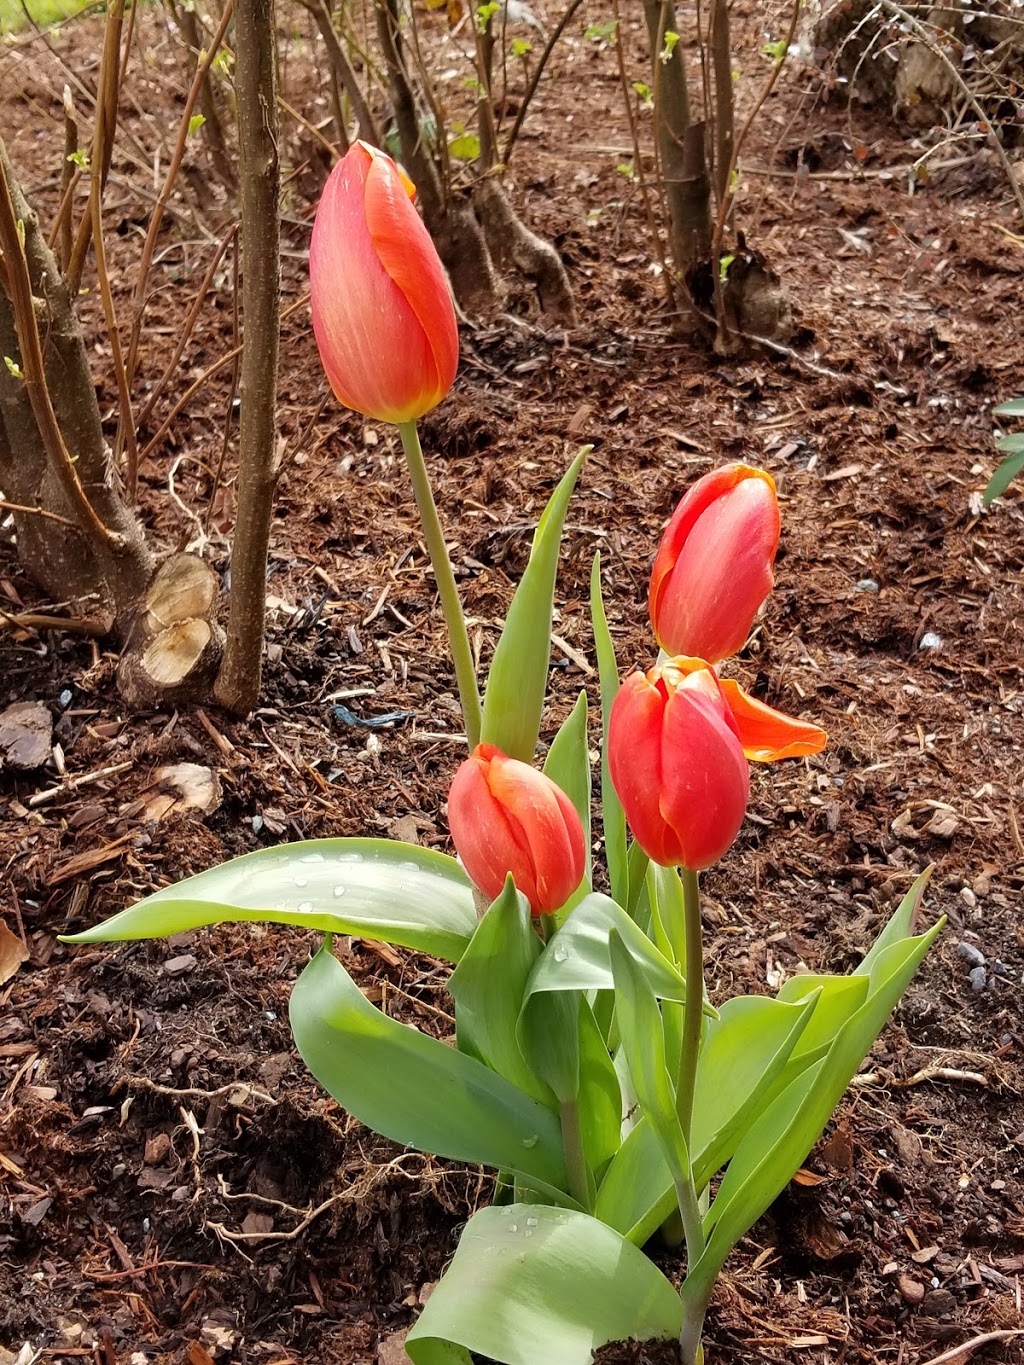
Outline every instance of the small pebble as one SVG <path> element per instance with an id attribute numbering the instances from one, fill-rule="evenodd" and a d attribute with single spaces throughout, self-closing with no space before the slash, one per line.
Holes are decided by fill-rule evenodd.
<path id="1" fill-rule="evenodd" d="M 924 651 L 937 651 L 942 649 L 943 645 L 943 640 L 939 635 L 933 632 L 926 632 L 921 638 L 919 642 L 919 650 Z"/>
<path id="2" fill-rule="evenodd" d="M 960 889 L 960 898 L 969 909 L 974 909 L 977 905 L 977 897 L 974 891 L 969 887 L 965 886 Z"/>
<path id="3" fill-rule="evenodd" d="M 859 581 L 855 584 L 855 590 L 861 592 L 877 593 L 879 590 L 879 586 L 878 582 L 870 578 L 866 578 Z"/>
<path id="4" fill-rule="evenodd" d="M 986 957 L 977 947 L 968 942 L 960 942 L 957 946 L 957 952 L 968 964 L 972 968 L 984 967 L 986 963 Z"/>
<path id="5" fill-rule="evenodd" d="M 973 990 L 977 992 L 984 990 L 987 984 L 987 972 L 985 966 L 977 966 L 970 971 L 969 978 Z"/>

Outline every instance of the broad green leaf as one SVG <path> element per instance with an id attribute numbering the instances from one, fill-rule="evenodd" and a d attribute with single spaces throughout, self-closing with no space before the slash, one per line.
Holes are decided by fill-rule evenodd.
<path id="1" fill-rule="evenodd" d="M 547 686 L 554 591 L 563 527 L 569 501 L 589 446 L 584 448 L 572 463 L 548 503 L 538 523 L 528 564 L 510 605 L 508 615 L 491 664 L 483 705 L 482 740 L 494 744 L 511 757 L 533 763 Z"/>
<path id="2" fill-rule="evenodd" d="M 762 997 L 739 996 L 724 1003 L 719 1018 L 708 1023 L 698 1065 L 691 1142 L 695 1184 L 700 1191 L 733 1154 L 748 1128 L 768 1102 L 774 1085 L 795 1048 L 802 1046 L 805 1035 L 814 1024 L 821 997 L 807 998 L 797 1004 L 786 1004 Z"/>
<path id="3" fill-rule="evenodd" d="M 584 1152 L 589 1168 L 595 1175 L 603 1169 L 620 1145 L 623 1104 L 618 1077 L 603 1034 L 587 1001 L 581 998 L 579 1020 L 579 1109 Z"/>
<path id="4" fill-rule="evenodd" d="M 1024 447 L 1002 462 L 993 474 L 986 487 L 983 497 L 983 506 L 987 507 L 997 498 L 1002 496 L 1007 490 L 1012 482 L 1024 469 Z M 1024 435 L 1020 439 L 1024 442 Z"/>
<path id="5" fill-rule="evenodd" d="M 1011 454 L 1017 454 L 1024 451 L 1024 431 L 1007 435 L 999 439 L 996 444 L 998 450 Z"/>
<path id="6" fill-rule="evenodd" d="M 661 925 L 662 935 L 667 942 L 667 948 L 662 949 L 672 960 L 681 965 L 685 959 L 685 942 L 686 938 L 683 890 L 678 868 L 666 867 L 651 863 L 650 871 L 657 892 L 652 899 L 652 906 L 656 908 Z"/>
<path id="7" fill-rule="evenodd" d="M 993 410 L 993 415 L 1002 416 L 1024 416 L 1024 396 L 1018 397 L 996 406 Z"/>
<path id="8" fill-rule="evenodd" d="M 329 940 L 304 969 L 290 996 L 290 1022 L 298 1051 L 312 1074 L 339 1103 L 369 1127 L 396 1142 L 445 1157 L 513 1173 L 557 1202 L 566 1182 L 559 1122 L 552 1112 L 474 1058 L 389 1017 L 370 1004 L 329 948 Z"/>
<path id="9" fill-rule="evenodd" d="M 629 1132 L 610 1163 L 598 1190 L 594 1208 L 595 1216 L 619 1232 L 635 1245 L 643 1246 L 677 1206 L 673 1178 L 666 1161 L 661 1143 L 647 1116 L 642 1116 Z"/>
<path id="10" fill-rule="evenodd" d="M 716 1273 L 730 1250 L 783 1189 L 811 1149 L 943 924 L 942 920 L 926 934 L 891 945 L 877 959 L 872 970 L 870 995 L 837 1035 L 826 1056 L 799 1075 L 749 1129 L 727 1169 L 706 1220 L 710 1241 L 696 1269 L 696 1282 Z"/>
<path id="11" fill-rule="evenodd" d="M 272 922 L 380 940 L 453 961 L 459 960 L 474 932 L 477 922 L 470 883 L 458 863 L 448 855 L 388 840 L 341 838 L 299 842 L 249 853 L 166 887 L 82 934 L 65 936 L 64 942 L 82 943 L 159 937 L 202 926 L 229 921 Z"/>
<path id="12" fill-rule="evenodd" d="M 575 991 L 532 995 L 529 985 L 515 1033 L 518 1045 L 527 1063 L 538 1077 L 552 1089 L 560 1104 L 577 1101 L 580 1085 L 579 1022 L 581 994 Z"/>
<path id="13" fill-rule="evenodd" d="M 691 1138 L 691 1157 L 696 1188 L 700 1191 L 733 1154 L 746 1129 L 770 1098 L 772 1089 L 815 1007 L 813 999 L 793 1006 L 764 997 L 735 997 L 724 1004 L 719 1017 L 708 1024 L 698 1067 Z M 629 1134 L 612 1161 L 598 1192 L 594 1213 L 636 1243 L 641 1245 L 663 1221 L 674 1205 L 673 1180 L 649 1125 L 643 1120 Z"/>
<path id="14" fill-rule="evenodd" d="M 591 1365 L 592 1351 L 609 1342 L 630 1339 L 674 1339 L 681 1329 L 681 1310 L 677 1293 L 659 1269 L 638 1249 L 602 1223 L 581 1213 L 529 1204 L 483 1208 L 467 1223 L 453 1261 L 406 1339 L 406 1349 L 415 1365 L 468 1365 L 469 1351 L 505 1365 Z"/>
<path id="15" fill-rule="evenodd" d="M 913 932 L 922 899 L 931 877 L 933 869 L 929 866 L 917 877 L 857 968 L 855 975 L 870 975 L 876 959 L 891 945 L 909 937 Z"/>
<path id="16" fill-rule="evenodd" d="M 479 1059 L 497 1073 L 551 1108 L 555 1102 L 550 1089 L 536 1077 L 521 1054 L 516 1038 L 516 1027 L 531 970 L 542 951 L 541 940 L 534 929 L 527 900 L 516 890 L 510 874 L 502 892 L 488 909 L 447 985 L 455 1001 L 457 1034 L 460 1050 Z"/>
<path id="17" fill-rule="evenodd" d="M 677 1112 L 675 1084 L 668 1070 L 662 1021 L 656 996 L 632 955 L 624 946 L 614 929 L 610 935 L 609 949 L 615 984 L 616 1014 L 623 1049 L 639 1106 L 657 1136 L 674 1182 L 682 1186 L 689 1178 L 689 1158 L 685 1139 Z"/>
<path id="18" fill-rule="evenodd" d="M 590 889 L 592 869 L 591 810 L 591 777 L 587 727 L 587 694 L 582 690 L 574 707 L 554 738 L 542 769 L 569 797 L 580 816 L 584 832 L 586 855 L 586 867 L 584 877 L 580 887 L 568 904 L 570 909 Z M 564 909 L 556 918 L 564 918 Z"/>
<path id="19" fill-rule="evenodd" d="M 594 556 L 590 582 L 590 606 L 600 685 L 602 728 L 601 789 L 605 855 L 613 899 L 628 907 L 627 833 L 624 813 L 610 776 L 608 761 L 608 736 L 611 708 L 619 687 L 619 681 L 614 647 L 608 626 L 601 587 L 600 554 Z"/>
<path id="20" fill-rule="evenodd" d="M 638 963 L 657 997 L 685 1002 L 686 982 L 678 969 L 663 956 L 622 908 L 604 894 L 595 892 L 583 898 L 549 942 L 534 968 L 528 988 L 529 994 L 578 990 L 588 991 L 612 989 L 614 982 L 609 953 L 609 934 L 617 932 L 623 946 Z M 705 1003 L 705 1013 L 714 1016 L 715 1010 Z"/>
<path id="21" fill-rule="evenodd" d="M 820 975 L 809 973 L 790 978 L 779 991 L 777 1001 L 791 1005 L 805 1000 L 812 995 L 817 996 L 814 1011 L 793 1052 L 793 1060 L 800 1058 L 804 1066 L 817 1059 L 817 1054 L 824 1055 L 836 1035 L 866 1000 L 869 992 L 869 978 L 860 975 L 840 976 Z"/>

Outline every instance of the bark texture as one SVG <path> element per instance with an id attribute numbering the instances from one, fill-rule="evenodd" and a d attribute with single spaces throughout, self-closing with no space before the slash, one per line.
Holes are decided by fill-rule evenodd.
<path id="1" fill-rule="evenodd" d="M 115 629 L 122 633 L 150 576 L 152 565 L 140 525 L 124 502 L 104 437 L 83 337 L 64 278 L 16 179 L 4 146 L 0 141 L 0 164 L 6 177 L 15 214 L 24 225 L 24 248 L 37 320 L 44 342 L 44 374 L 56 419 L 85 496 L 110 536 L 98 536 L 83 525 L 60 473 L 48 456 L 25 381 L 0 364 L 0 488 L 8 501 L 49 511 L 73 524 L 29 513 L 14 513 L 20 563 L 41 588 L 56 600 L 79 602 L 90 615 L 109 610 L 115 618 Z M 19 363 L 23 360 L 15 315 L 9 294 L 0 289 L 0 353 Z"/>
<path id="2" fill-rule="evenodd" d="M 248 714 L 256 704 L 260 688 L 265 616 L 266 568 L 275 485 L 276 409 L 280 305 L 280 179 L 274 0 L 239 0 L 236 6 L 237 61 L 236 76 L 241 182 L 241 214 L 243 349 L 240 374 L 240 396 L 238 506 L 232 551 L 230 610 L 225 654 L 214 688 L 218 702 L 237 714 Z"/>

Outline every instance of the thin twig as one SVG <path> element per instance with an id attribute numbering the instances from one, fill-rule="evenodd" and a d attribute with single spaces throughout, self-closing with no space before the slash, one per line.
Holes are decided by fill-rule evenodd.
<path id="1" fill-rule="evenodd" d="M 991 122 L 983 107 L 954 64 L 942 49 L 933 42 L 924 24 L 912 13 L 892 0 L 881 0 L 882 7 L 892 15 L 903 20 L 911 26 L 924 46 L 940 60 L 975 112 L 979 123 L 991 126 Z M 1015 173 L 1003 144 L 993 131 L 991 142 L 1001 163 L 1022 220 L 1024 222 L 1024 191 Z"/>
<path id="2" fill-rule="evenodd" d="M 0 624 L 8 628 L 42 630 L 57 630 L 67 634 L 79 635 L 91 638 L 101 639 L 110 633 L 113 623 L 112 617 L 97 619 L 49 616 L 42 613 L 28 613 L 12 614 L 0 607 Z"/>
<path id="3" fill-rule="evenodd" d="M 40 507 L 27 506 L 10 502 L 5 499 L 0 499 L 0 515 L 7 511 L 25 514 L 37 515 L 77 529 L 77 523 L 62 515 Z"/>
<path id="4" fill-rule="evenodd" d="M 152 390 L 137 420 L 138 430 L 145 426 L 158 400 L 172 375 L 176 373 L 181 356 L 191 336 L 203 303 L 212 285 L 215 273 L 227 249 L 237 233 L 237 225 L 233 224 L 219 242 L 180 331 L 172 355 Z"/>
<path id="5" fill-rule="evenodd" d="M 134 382 L 143 315 L 145 310 L 147 282 L 161 222 L 180 169 L 189 135 L 192 114 L 204 80 L 219 50 L 232 15 L 233 0 L 226 0 L 219 26 L 209 48 L 199 61 L 182 113 L 175 145 L 161 191 L 151 216 L 141 256 L 132 302 L 133 314 L 127 359 L 127 371 L 129 383 Z M 118 440 L 122 439 L 122 431 L 119 425 Z"/>
<path id="6" fill-rule="evenodd" d="M 218 372 L 227 364 L 241 355 L 241 345 L 236 345 L 205 370 L 180 397 L 156 433 L 140 454 L 140 464 L 144 463 L 160 443 L 176 418 L 198 391 Z M 282 322 L 300 308 L 308 304 L 309 296 L 307 292 L 281 313 Z"/>
<path id="7" fill-rule="evenodd" d="M 544 70 L 557 42 L 584 0 L 570 0 L 570 3 L 559 22 L 550 35 L 524 94 L 520 107 L 505 144 L 502 163 L 507 166 L 511 153 Z"/>
<path id="8" fill-rule="evenodd" d="M 211 1090 L 192 1087 L 186 1088 L 176 1088 L 163 1085 L 144 1076 L 124 1075 L 118 1081 L 117 1088 L 121 1089 L 129 1087 L 139 1088 L 174 1099 L 202 1099 L 211 1101 L 216 1098 L 225 1097 L 236 1107 L 240 1107 L 246 1103 L 250 1097 L 274 1106 L 279 1102 L 271 1096 L 244 1082 L 236 1081 Z"/>
<path id="9" fill-rule="evenodd" d="M 948 1350 L 926 1362 L 925 1365 L 964 1365 L 969 1356 L 986 1344 L 1009 1340 L 1024 1335 L 1024 1329 L 1003 1329 L 976 1336 L 961 1344 Z"/>

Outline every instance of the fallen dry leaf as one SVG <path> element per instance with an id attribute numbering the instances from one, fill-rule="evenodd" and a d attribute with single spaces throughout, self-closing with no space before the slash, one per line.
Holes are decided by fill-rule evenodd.
<path id="1" fill-rule="evenodd" d="M 0 985 L 12 978 L 22 964 L 29 959 L 30 954 L 28 949 L 19 937 L 12 933 L 3 921 L 0 921 Z"/>

